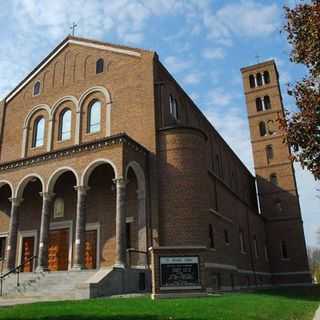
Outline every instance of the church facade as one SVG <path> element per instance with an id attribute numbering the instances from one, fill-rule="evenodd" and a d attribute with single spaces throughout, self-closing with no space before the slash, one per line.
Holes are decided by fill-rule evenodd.
<path id="1" fill-rule="evenodd" d="M 311 282 L 308 266 L 303 228 L 293 168 L 289 159 L 289 150 L 276 126 L 277 116 L 284 116 L 277 70 L 274 62 L 270 61 L 242 69 L 255 164 L 256 179 L 249 171 L 161 63 L 155 52 L 115 45 L 69 36 L 61 43 L 0 103 L 0 253 L 9 270 L 23 263 L 23 271 L 99 270 L 107 268 L 150 270 L 153 296 L 180 292 L 201 293 L 212 291 L 273 285 L 306 284 Z"/>

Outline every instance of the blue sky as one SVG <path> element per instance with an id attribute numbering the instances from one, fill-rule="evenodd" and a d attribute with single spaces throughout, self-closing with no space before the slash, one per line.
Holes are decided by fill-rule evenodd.
<path id="1" fill-rule="evenodd" d="M 280 31 L 283 20 L 283 5 L 295 5 L 295 0 L 280 1 L 258 0 L 137 0 L 45 0 L 41 1 L 29 0 L 12 0 L 0 2 L 0 39 L 1 43 L 0 60 L 0 98 L 2 98 L 58 44 L 69 33 L 72 22 L 77 22 L 76 35 L 111 42 L 149 49 L 157 51 L 161 60 L 202 110 L 217 129 L 251 171 L 253 167 L 245 103 L 239 68 L 258 62 L 256 56 L 260 56 L 260 61 L 272 58 L 276 60 L 280 76 L 285 107 L 294 111 L 294 102 L 286 95 L 286 83 L 299 79 L 305 72 L 304 68 L 290 63 L 288 57 L 290 50 L 284 35 Z M 309 174 L 297 167 L 297 179 L 307 241 L 308 245 L 316 245 L 316 230 L 320 225 L 320 201 L 316 196 L 316 189 L 320 187 Z"/>

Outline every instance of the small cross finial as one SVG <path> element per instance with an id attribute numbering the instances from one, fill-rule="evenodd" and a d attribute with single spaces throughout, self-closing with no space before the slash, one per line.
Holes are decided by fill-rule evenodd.
<path id="1" fill-rule="evenodd" d="M 255 59 L 256 57 L 257 63 L 260 63 L 260 58 L 259 54 L 256 54 Z"/>
<path id="2" fill-rule="evenodd" d="M 75 30 L 78 25 L 74 22 L 73 22 L 71 27 L 70 28 L 72 31 L 72 36 L 76 35 L 75 34 Z"/>

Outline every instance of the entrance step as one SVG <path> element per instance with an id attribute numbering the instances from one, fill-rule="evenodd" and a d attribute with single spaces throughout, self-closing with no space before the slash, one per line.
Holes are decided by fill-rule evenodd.
<path id="1" fill-rule="evenodd" d="M 28 273 L 20 273 L 20 285 L 17 287 L 17 280 L 14 274 L 5 280 L 3 292 L 4 292 L 2 299 L 17 299 L 36 298 L 34 299 L 45 298 L 48 300 L 73 299 L 81 299 L 90 298 L 90 285 L 85 282 L 97 272 L 96 270 L 91 271 L 82 271 L 54 272 Z"/>

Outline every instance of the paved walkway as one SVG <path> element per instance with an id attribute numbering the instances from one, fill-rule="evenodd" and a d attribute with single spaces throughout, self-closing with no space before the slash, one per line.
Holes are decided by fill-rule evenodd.
<path id="1" fill-rule="evenodd" d="M 313 320 L 320 320 L 320 305 L 316 312 Z"/>

